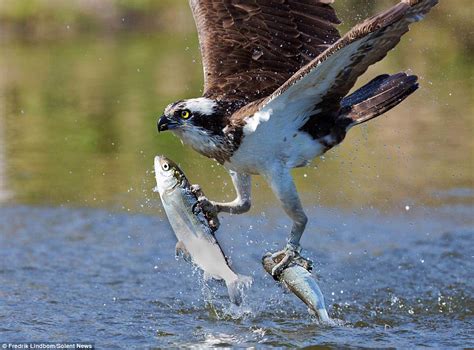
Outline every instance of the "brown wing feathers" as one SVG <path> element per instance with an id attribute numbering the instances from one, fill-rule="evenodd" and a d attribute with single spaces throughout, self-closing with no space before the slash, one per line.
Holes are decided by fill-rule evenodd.
<path id="1" fill-rule="evenodd" d="M 347 60 L 345 66 L 328 88 L 323 97 L 324 110 L 333 105 L 332 109 L 338 109 L 340 101 L 350 90 L 354 85 L 358 77 L 366 71 L 368 67 L 384 58 L 390 50 L 396 46 L 400 40 L 402 35 L 408 31 L 409 24 L 422 18 L 431 8 L 437 4 L 438 0 L 404 0 L 384 12 L 371 18 L 356 26 L 333 45 L 310 63 L 295 74 L 271 96 L 264 103 L 283 93 L 322 63 L 331 60 Z M 348 47 L 357 45 L 357 50 L 353 53 L 349 52 Z"/>
<path id="2" fill-rule="evenodd" d="M 334 10 L 329 4 L 330 0 L 190 0 L 198 32 L 203 62 L 205 79 L 204 96 L 219 99 L 240 100 L 246 103 L 268 96 L 292 76 L 296 71 L 316 57 L 341 37 L 335 27 L 339 22 Z"/>
<path id="3" fill-rule="evenodd" d="M 349 123 L 353 120 L 358 123 L 368 120 L 392 108 L 417 89 L 416 77 L 403 75 L 388 76 L 379 79 L 382 85 L 362 88 L 358 98 L 365 97 L 355 103 L 353 98 L 343 100 L 358 79 L 370 66 L 385 57 L 388 52 L 398 44 L 402 35 L 408 31 L 409 23 L 420 20 L 439 0 L 404 0 L 386 11 L 371 18 L 356 26 L 341 39 L 335 26 L 339 21 L 333 8 L 329 5 L 333 0 L 190 0 L 198 31 L 205 75 L 205 96 L 222 100 L 239 101 L 244 107 L 233 115 L 232 124 L 239 124 L 249 115 L 290 89 L 315 88 L 313 107 L 328 119 L 346 116 Z M 325 70 L 331 67 L 338 67 L 335 76 L 328 78 Z M 297 84 L 312 72 L 310 84 Z M 303 128 L 312 128 L 313 121 L 311 117 Z"/>

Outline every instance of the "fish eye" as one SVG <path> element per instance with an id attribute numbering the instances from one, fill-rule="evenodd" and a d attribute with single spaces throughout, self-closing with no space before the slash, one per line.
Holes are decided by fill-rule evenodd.
<path id="1" fill-rule="evenodd" d="M 162 168 L 164 171 L 168 171 L 170 168 L 169 164 L 168 163 L 164 163 L 162 164 Z"/>
<path id="2" fill-rule="evenodd" d="M 186 119 L 188 119 L 189 118 L 191 114 L 189 110 L 182 110 L 180 116 L 181 114 L 181 118 Z"/>

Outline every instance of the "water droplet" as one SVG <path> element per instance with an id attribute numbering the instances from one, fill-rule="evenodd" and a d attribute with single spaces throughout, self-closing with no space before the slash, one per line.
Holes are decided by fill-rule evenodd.
<path id="1" fill-rule="evenodd" d="M 254 48 L 253 51 L 252 55 L 252 59 L 257 60 L 263 56 L 263 52 L 262 50 L 258 48 Z"/>

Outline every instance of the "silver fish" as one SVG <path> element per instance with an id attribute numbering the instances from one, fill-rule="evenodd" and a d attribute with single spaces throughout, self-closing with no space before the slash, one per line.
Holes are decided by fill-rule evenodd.
<path id="1" fill-rule="evenodd" d="M 203 195 L 200 189 L 193 188 L 180 168 L 172 161 L 163 156 L 156 156 L 154 160 L 154 167 L 157 186 L 167 217 L 178 240 L 176 247 L 176 254 L 181 253 L 186 259 L 191 261 L 204 271 L 205 275 L 212 278 L 225 281 L 230 299 L 236 306 L 242 303 L 242 289 L 251 283 L 251 278 L 235 273 L 231 268 L 227 259 L 214 234 L 217 229 L 217 218 L 203 211 L 199 204 L 199 197 Z"/>
<path id="2" fill-rule="evenodd" d="M 305 265 L 306 261 L 302 260 L 302 264 L 292 263 L 275 278 L 283 284 L 309 307 L 311 313 L 316 314 L 321 322 L 330 325 L 331 321 L 326 309 L 323 295 L 318 285 L 308 270 L 308 266 L 304 267 L 300 265 Z M 265 270 L 271 275 L 273 267 L 277 264 L 280 257 L 278 257 L 274 260 L 271 253 L 267 253 L 262 259 L 262 263 Z"/>

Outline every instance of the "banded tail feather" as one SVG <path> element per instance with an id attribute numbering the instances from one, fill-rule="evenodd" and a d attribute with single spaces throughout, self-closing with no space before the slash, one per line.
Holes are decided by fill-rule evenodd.
<path id="1" fill-rule="evenodd" d="M 395 107 L 419 88 L 417 76 L 404 73 L 398 73 L 393 75 L 380 75 L 350 95 L 344 98 L 341 103 L 342 107 L 340 118 L 349 123 L 347 129 L 355 125 L 361 124 L 382 114 Z"/>

